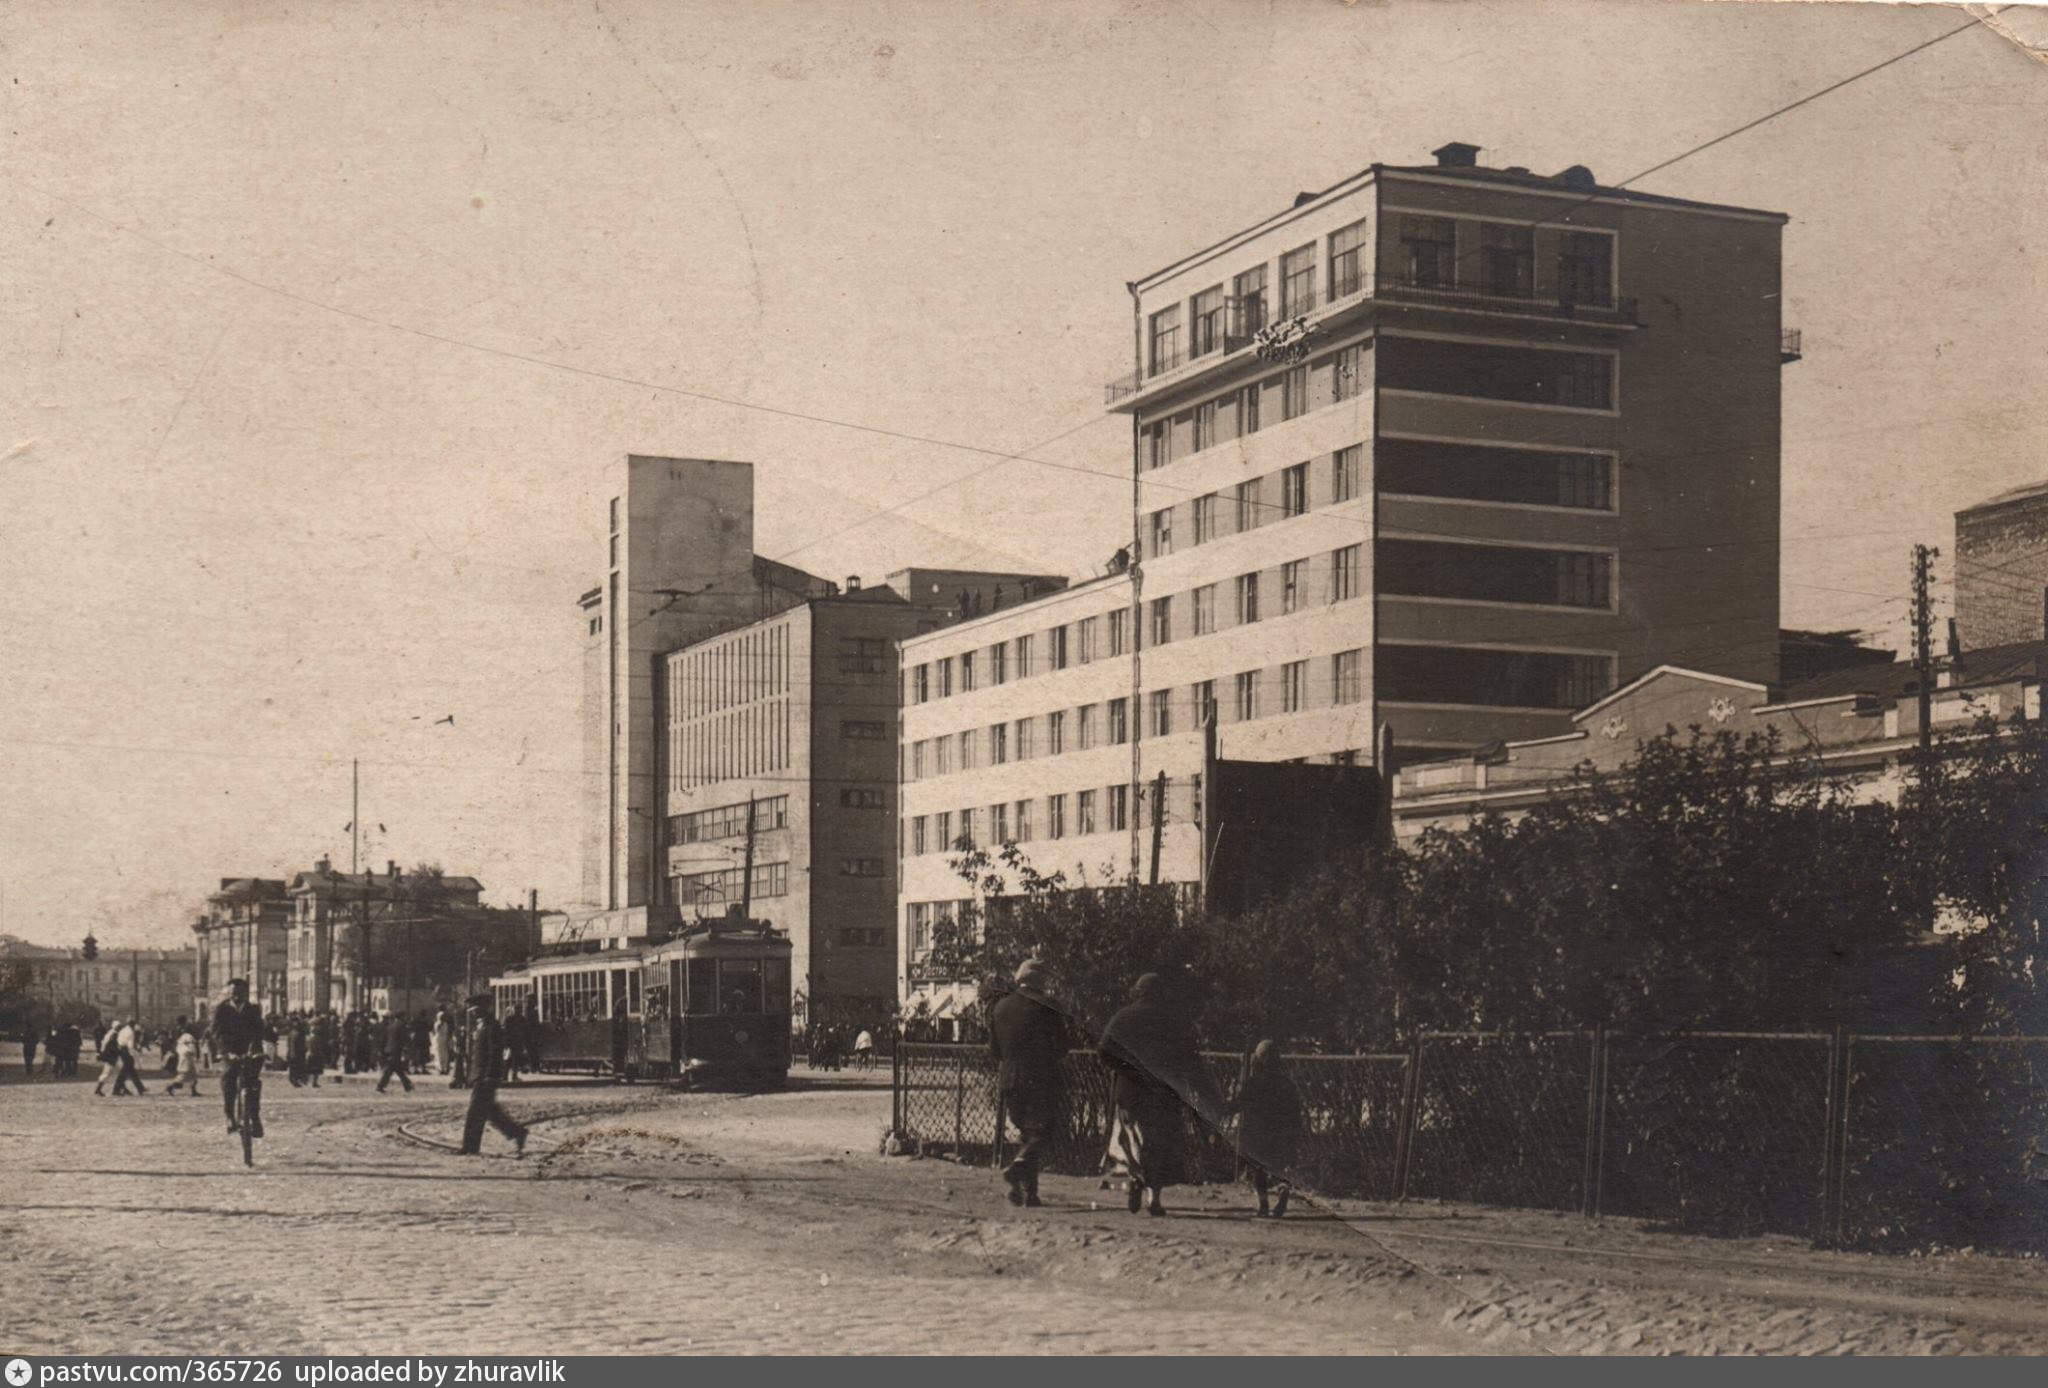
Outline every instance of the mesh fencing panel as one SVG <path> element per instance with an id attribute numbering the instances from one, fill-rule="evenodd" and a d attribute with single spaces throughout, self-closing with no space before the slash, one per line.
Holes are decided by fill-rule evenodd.
<path id="1" fill-rule="evenodd" d="M 1594 1050 L 1591 1032 L 1518 1035 L 1445 1034 L 1424 1036 L 1419 1046 L 1420 1081 L 1406 1194 L 1414 1197 L 1552 1209 L 1579 1209 L 1584 1196 L 1590 1082 Z"/>
<path id="2" fill-rule="evenodd" d="M 1771 1232 L 1816 1236 L 1822 1228 L 1832 1038 L 1825 1034 L 1752 1035 L 1689 1033 L 1611 1037 L 1607 1054 L 1604 1116 L 1598 1171 L 1598 1207 L 1605 1212 L 1676 1222 L 1692 1229 L 1734 1234 Z"/>

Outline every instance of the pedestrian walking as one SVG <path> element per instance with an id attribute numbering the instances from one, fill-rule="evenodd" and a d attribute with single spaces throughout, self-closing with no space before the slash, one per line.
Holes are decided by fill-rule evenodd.
<path id="1" fill-rule="evenodd" d="M 432 1027 L 432 1016 L 426 1008 L 420 1008 L 412 1020 L 410 1026 L 410 1069 L 415 1073 L 424 1074 L 430 1062 Z"/>
<path id="2" fill-rule="evenodd" d="M 37 1054 L 41 1039 L 37 1028 L 32 1025 L 24 1025 L 19 1034 L 19 1038 L 23 1056 L 25 1079 L 33 1079 Z"/>
<path id="3" fill-rule="evenodd" d="M 467 1088 L 469 1084 L 469 1058 L 472 1028 L 465 1024 L 453 1026 L 452 1034 L 453 1056 L 450 1088 Z"/>
<path id="4" fill-rule="evenodd" d="M 620 997 L 614 1001 L 610 1023 L 610 1053 L 612 1073 L 616 1082 L 625 1083 L 629 1049 L 630 1032 L 626 998 Z"/>
<path id="5" fill-rule="evenodd" d="M 118 1061 L 119 1067 L 114 1093 L 119 1096 L 124 1093 L 124 1085 L 132 1085 L 135 1095 L 147 1093 L 136 1066 L 135 1053 L 140 1042 L 137 1031 L 133 1024 L 124 1024 L 117 1034 Z"/>
<path id="6" fill-rule="evenodd" d="M 431 1041 L 432 1063 L 437 1074 L 444 1076 L 450 1075 L 452 1060 L 453 1025 L 447 1006 L 443 1005 L 438 1009 L 434 1018 Z"/>
<path id="7" fill-rule="evenodd" d="M 352 1074 L 356 1073 L 357 1038 L 360 1025 L 358 1012 L 351 1010 L 345 1016 L 340 1027 L 341 1058 L 344 1074 Z"/>
<path id="8" fill-rule="evenodd" d="M 124 1092 L 120 1077 L 120 1055 L 118 1040 L 122 1020 L 116 1017 L 98 1038 L 96 1049 L 96 1055 L 101 1064 L 101 1073 L 95 1085 L 95 1096 L 107 1096 L 106 1086 L 110 1081 L 115 1085 L 114 1093 L 118 1095 Z"/>
<path id="9" fill-rule="evenodd" d="M 1258 1200 L 1257 1217 L 1285 1217 L 1292 1189 L 1287 1173 L 1294 1168 L 1303 1122 L 1303 1108 L 1299 1093 L 1284 1068 L 1274 1041 L 1265 1038 L 1256 1044 L 1229 1108 L 1238 1115 L 1237 1150 L 1251 1177 Z M 1275 1197 L 1269 1211 L 1269 1187 Z"/>
<path id="10" fill-rule="evenodd" d="M 1136 980 L 1132 1002 L 1112 1017 L 1101 1038 L 1100 1053 L 1114 1075 L 1114 1115 L 1108 1153 L 1109 1164 L 1126 1175 L 1128 1209 L 1135 1214 L 1143 1207 L 1153 1216 L 1164 1215 L 1162 1189 L 1187 1181 L 1188 1109 L 1221 1108 L 1210 1091 L 1187 1008 L 1166 997 L 1167 989 L 1158 973 L 1149 973 Z"/>
<path id="11" fill-rule="evenodd" d="M 854 1047 L 856 1069 L 867 1070 L 872 1068 L 874 1041 L 871 1031 L 863 1027 L 855 1038 Z"/>
<path id="12" fill-rule="evenodd" d="M 77 1076 L 79 1058 L 82 1053 L 84 1037 L 81 1028 L 74 1022 L 61 1029 L 59 1035 L 61 1044 L 58 1054 L 60 1076 L 68 1078 Z"/>
<path id="13" fill-rule="evenodd" d="M 541 1069 L 543 1039 L 544 1033 L 536 1001 L 529 997 L 518 1010 L 521 1020 L 519 1050 L 522 1063 L 520 1068 L 529 1073 L 539 1073 Z"/>
<path id="14" fill-rule="evenodd" d="M 180 1017 L 174 1047 L 179 1072 L 177 1077 L 167 1088 L 167 1093 L 176 1094 L 182 1089 L 191 1097 L 198 1097 L 199 1072 L 198 1067 L 199 1045 L 193 1026 Z"/>
<path id="15" fill-rule="evenodd" d="M 501 1026 L 492 1014 L 492 997 L 487 993 L 470 997 L 469 1052 L 474 1073 L 461 1148 L 462 1155 L 480 1155 L 483 1131 L 487 1124 L 515 1143 L 515 1155 L 523 1158 L 528 1129 L 510 1117 L 498 1102 L 497 1092 L 504 1075 L 505 1042 Z"/>
<path id="16" fill-rule="evenodd" d="M 294 1016 L 289 1023 L 287 1047 L 287 1072 L 289 1084 L 293 1087 L 304 1087 L 308 1079 L 310 1045 L 307 1025 L 303 1016 Z"/>
<path id="17" fill-rule="evenodd" d="M 378 1093 L 385 1093 L 389 1082 L 395 1075 L 401 1082 L 406 1093 L 411 1093 L 414 1087 L 408 1072 L 408 1049 L 410 1041 L 410 1029 L 403 1013 L 393 1012 L 387 1020 L 384 1030 L 383 1073 L 376 1087 Z"/>
<path id="18" fill-rule="evenodd" d="M 1002 1170 L 1011 1205 L 1039 1207 L 1039 1172 L 1044 1150 L 1054 1134 L 1060 1111 L 1060 1062 L 1071 1047 L 1064 1019 L 1043 993 L 1044 969 L 1040 961 L 1028 960 L 1015 971 L 1014 990 L 997 1002 L 989 1014 L 990 1050 L 998 1065 L 998 1086 L 1003 1108 L 1021 1141 L 1015 1158 Z M 865 1030 L 859 1038 L 872 1042 Z"/>

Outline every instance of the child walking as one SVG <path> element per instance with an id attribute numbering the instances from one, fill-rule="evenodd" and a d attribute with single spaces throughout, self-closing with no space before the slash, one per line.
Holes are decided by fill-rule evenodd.
<path id="1" fill-rule="evenodd" d="M 1300 1096 L 1282 1067 L 1275 1042 L 1264 1038 L 1254 1049 L 1231 1107 L 1238 1115 L 1238 1152 L 1251 1174 L 1258 1201 L 1257 1217 L 1283 1217 L 1287 1211 L 1292 1188 L 1286 1174 L 1295 1163 L 1303 1117 Z M 1274 1198 L 1269 1208 L 1269 1190 Z"/>
<path id="2" fill-rule="evenodd" d="M 182 1089 L 191 1096 L 198 1097 L 198 1064 L 199 1042 L 191 1025 L 180 1018 L 180 1025 L 175 1043 L 175 1053 L 179 1076 L 168 1088 L 168 1093 L 177 1093 Z"/>

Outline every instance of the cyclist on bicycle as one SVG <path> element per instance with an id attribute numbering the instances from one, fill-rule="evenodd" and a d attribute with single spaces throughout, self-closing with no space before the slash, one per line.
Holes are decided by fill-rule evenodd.
<path id="1" fill-rule="evenodd" d="M 231 998 L 217 1005 L 213 1025 L 216 1052 L 226 1058 L 221 1087 L 229 1132 L 236 1131 L 236 1098 L 239 1086 L 248 1086 L 248 1110 L 252 1126 L 251 1137 L 263 1137 L 260 1115 L 261 1074 L 264 1062 L 264 1044 L 269 1034 L 260 1006 L 249 999 L 247 979 L 237 978 L 230 980 Z"/>

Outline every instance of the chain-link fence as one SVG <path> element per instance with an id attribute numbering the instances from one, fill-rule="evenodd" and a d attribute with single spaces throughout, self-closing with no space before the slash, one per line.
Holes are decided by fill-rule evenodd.
<path id="1" fill-rule="evenodd" d="M 1885 1037 L 1816 1032 L 1612 1032 L 1597 1030 L 1532 1034 L 1430 1033 L 1399 1054 L 1283 1057 L 1283 1068 L 1302 1100 L 1303 1126 L 1291 1179 L 1313 1192 L 1370 1199 L 1423 1198 L 1634 1216 L 1715 1234 L 1782 1233 L 1865 1247 L 1989 1247 L 2048 1251 L 2048 1037 Z M 894 1126 L 923 1152 L 991 1164 L 1005 1151 L 994 1063 L 982 1046 L 907 1042 L 896 1049 Z M 1063 1120 L 1048 1155 L 1049 1170 L 1082 1175 L 1100 1172 L 1113 1117 L 1111 1072 L 1093 1052 L 1075 1052 L 1063 1060 Z M 1192 1161 L 1199 1180 L 1231 1180 L 1237 1168 L 1228 1137 L 1189 1115 Z M 1232 1095 L 1243 1071 L 1243 1056 L 1213 1053 L 1204 1056 L 1219 1094 Z"/>

